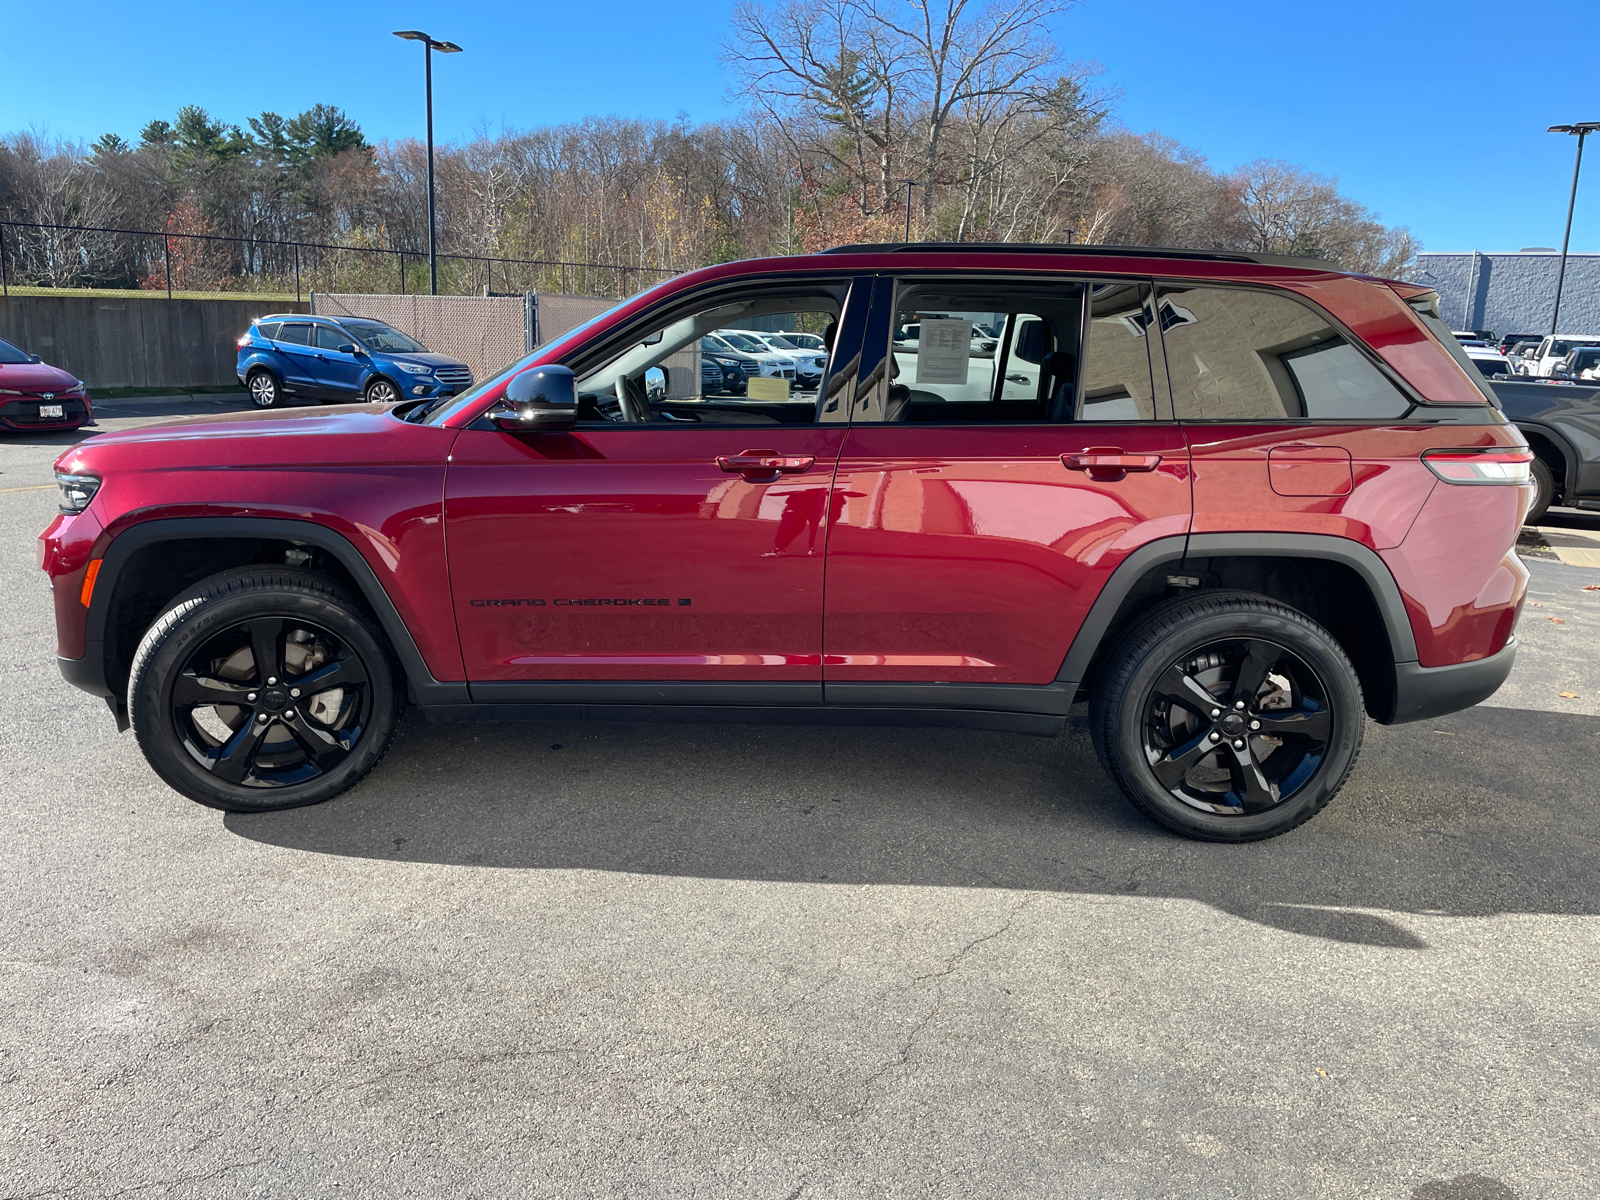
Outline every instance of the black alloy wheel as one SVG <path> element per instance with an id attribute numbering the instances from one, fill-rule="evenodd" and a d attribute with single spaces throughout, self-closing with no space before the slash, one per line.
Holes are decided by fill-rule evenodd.
<path id="1" fill-rule="evenodd" d="M 262 369 L 250 373 L 247 382 L 247 389 L 253 404 L 261 408 L 274 408 L 282 401 L 282 390 L 275 376 L 269 371 Z"/>
<path id="2" fill-rule="evenodd" d="M 394 735 L 400 709 L 397 676 L 384 637 L 342 588 L 306 572 L 257 567 L 232 570 L 206 580 L 152 626 L 136 654 L 129 688 L 130 712 L 141 748 L 156 771 L 180 792 L 201 803 L 231 811 L 261 811 L 319 802 L 349 787 L 376 764 Z"/>
<path id="3" fill-rule="evenodd" d="M 365 390 L 365 399 L 369 403 L 395 404 L 402 398 L 401 393 L 395 384 L 386 378 L 380 377 L 370 381 Z"/>
<path id="4" fill-rule="evenodd" d="M 1134 805 L 1170 829 L 1205 840 L 1242 841 L 1275 836 L 1309 819 L 1335 795 L 1352 769 L 1362 741 L 1364 716 L 1359 680 L 1340 644 L 1307 616 L 1262 597 L 1235 592 L 1176 600 L 1155 609 L 1121 638 L 1096 689 L 1091 727 L 1102 761 Z"/>

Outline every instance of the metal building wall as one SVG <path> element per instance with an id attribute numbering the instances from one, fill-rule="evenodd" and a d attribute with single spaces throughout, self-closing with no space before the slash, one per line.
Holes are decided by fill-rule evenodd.
<path id="1" fill-rule="evenodd" d="M 1557 253 L 1469 253 L 1457 254 L 1420 253 L 1413 281 L 1435 288 L 1440 294 L 1441 317 L 1454 329 L 1490 329 L 1501 335 L 1512 332 L 1549 333 L 1560 257 Z M 1569 254 L 1562 294 L 1559 333 L 1600 335 L 1600 254 Z"/>

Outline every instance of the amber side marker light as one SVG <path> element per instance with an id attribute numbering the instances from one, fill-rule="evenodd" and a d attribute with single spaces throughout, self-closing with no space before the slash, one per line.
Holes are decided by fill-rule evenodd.
<path id="1" fill-rule="evenodd" d="M 92 595 L 99 571 L 102 564 L 103 559 L 94 559 L 88 564 L 85 574 L 80 596 L 81 603 L 86 608 L 90 606 Z"/>
<path id="2" fill-rule="evenodd" d="M 1526 448 L 1443 448 L 1424 451 L 1421 458 L 1434 475 L 1446 483 L 1474 485 L 1525 485 L 1531 481 L 1532 451 Z"/>

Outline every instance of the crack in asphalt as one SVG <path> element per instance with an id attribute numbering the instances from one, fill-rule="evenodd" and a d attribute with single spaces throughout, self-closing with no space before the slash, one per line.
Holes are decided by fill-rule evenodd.
<path id="1" fill-rule="evenodd" d="M 183 1184 L 203 1182 L 230 1171 L 260 1164 L 269 1161 L 264 1158 L 244 1162 L 225 1164 L 209 1172 L 185 1175 L 139 1184 L 113 1192 L 99 1193 L 105 1200 L 109 1200 L 156 1188 L 165 1188 Z M 16 1193 L 5 1197 L 0 1200 L 38 1200 L 43 1197 L 72 1194 L 67 1188 L 58 1187 L 27 1193 Z"/>
<path id="2" fill-rule="evenodd" d="M 907 1034 L 892 1060 L 886 1062 L 866 1079 L 861 1090 L 866 1094 L 861 1104 L 840 1114 L 840 1120 L 857 1117 L 872 1104 L 871 1089 L 891 1071 L 906 1064 L 918 1039 L 940 1011 L 944 1001 L 943 981 L 953 976 L 965 958 L 974 950 L 1001 937 L 1010 931 L 1019 915 L 1038 897 L 1036 893 L 1028 893 L 1010 910 L 1004 924 L 988 933 L 969 942 L 946 958 L 944 967 L 940 970 L 913 977 L 905 986 L 912 987 L 930 980 L 934 981 L 934 996 L 927 1012 Z M 889 993 L 880 994 L 880 999 L 886 999 Z"/>

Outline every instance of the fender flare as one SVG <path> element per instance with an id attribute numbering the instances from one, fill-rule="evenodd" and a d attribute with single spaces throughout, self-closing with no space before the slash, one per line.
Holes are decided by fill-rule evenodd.
<path id="1" fill-rule="evenodd" d="M 103 695 L 112 695 L 105 659 L 109 610 L 124 568 L 136 552 L 158 543 L 181 540 L 240 538 L 289 541 L 313 546 L 332 555 L 345 568 L 377 617 L 404 669 L 413 699 L 419 703 L 466 703 L 468 699 L 466 683 L 442 682 L 433 677 L 402 617 L 369 563 L 345 536 L 314 522 L 278 518 L 200 517 L 154 519 L 135 524 L 112 539 L 104 555 L 85 628 L 85 664 L 93 663 L 106 681 Z"/>
<path id="2" fill-rule="evenodd" d="M 1088 673 L 1088 669 L 1122 603 L 1140 579 L 1154 567 L 1191 558 L 1284 557 L 1323 559 L 1351 568 L 1366 583 L 1385 626 L 1395 664 L 1414 663 L 1418 657 L 1414 635 L 1401 593 L 1391 571 L 1375 551 L 1353 540 L 1330 535 L 1283 533 L 1207 533 L 1160 538 L 1136 549 L 1117 567 L 1097 598 L 1071 644 L 1056 678 L 1058 683 L 1080 686 Z"/>
<path id="3" fill-rule="evenodd" d="M 1556 496 L 1554 502 L 1564 504 L 1576 495 L 1581 460 L 1567 435 L 1557 427 L 1538 420 L 1517 420 L 1513 419 L 1511 423 L 1525 434 L 1530 430 L 1552 444 L 1562 454 L 1565 464 L 1563 494 Z"/>

